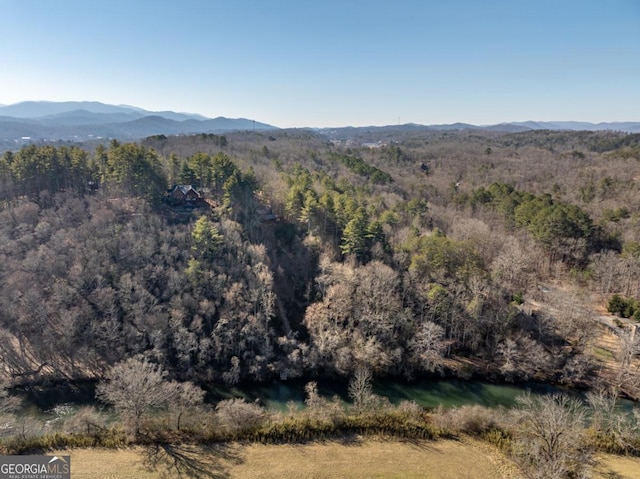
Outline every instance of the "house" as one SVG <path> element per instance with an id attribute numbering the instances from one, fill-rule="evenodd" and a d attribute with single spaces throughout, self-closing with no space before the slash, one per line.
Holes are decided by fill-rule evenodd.
<path id="1" fill-rule="evenodd" d="M 168 190 L 168 198 L 170 203 L 176 205 L 195 205 L 199 203 L 203 200 L 203 195 L 191 185 L 175 185 L 172 189 Z"/>
<path id="2" fill-rule="evenodd" d="M 271 223 L 275 223 L 279 221 L 279 217 L 273 213 L 272 208 L 265 208 L 256 210 L 256 214 L 260 223 L 266 224 Z"/>

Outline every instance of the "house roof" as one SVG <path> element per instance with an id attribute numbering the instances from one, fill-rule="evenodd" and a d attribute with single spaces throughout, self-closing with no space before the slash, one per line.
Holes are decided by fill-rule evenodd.
<path id="1" fill-rule="evenodd" d="M 185 196 L 191 191 L 195 192 L 200 197 L 200 193 L 191 185 L 175 185 L 174 190 L 173 188 L 172 193 L 179 191 Z"/>

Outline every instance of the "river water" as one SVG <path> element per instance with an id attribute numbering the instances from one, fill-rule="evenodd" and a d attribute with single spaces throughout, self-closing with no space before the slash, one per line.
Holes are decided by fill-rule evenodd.
<path id="1" fill-rule="evenodd" d="M 455 379 L 442 379 L 440 380 L 424 380 L 413 382 L 387 381 L 378 381 L 373 384 L 374 393 L 387 398 L 393 404 L 397 404 L 404 400 L 413 401 L 425 408 L 454 407 L 465 405 L 480 405 L 493 408 L 503 406 L 508 408 L 514 406 L 516 397 L 527 392 L 534 394 L 545 394 L 562 391 L 557 387 L 539 384 L 514 385 L 506 384 L 495 384 L 478 381 L 466 381 Z M 239 388 L 213 388 L 209 390 L 209 397 L 214 401 L 234 397 L 242 397 L 251 401 L 257 400 L 268 408 L 284 411 L 292 403 L 299 407 L 303 407 L 305 381 L 289 381 L 287 382 L 275 382 L 265 385 L 250 385 Z M 348 384 L 344 382 L 337 382 L 318 380 L 319 395 L 329 398 L 337 396 L 344 401 L 348 401 Z"/>
<path id="2" fill-rule="evenodd" d="M 452 407 L 467 405 L 480 405 L 491 408 L 502 407 L 510 408 L 514 406 L 516 397 L 525 393 L 536 395 L 564 392 L 576 397 L 583 397 L 581 393 L 576 391 L 543 384 L 533 383 L 521 385 L 507 384 L 497 384 L 475 380 L 467 381 L 456 379 L 437 379 L 411 382 L 377 380 L 373 385 L 374 392 L 389 399 L 392 404 L 397 404 L 404 400 L 413 401 L 425 408 Z M 244 384 L 238 387 L 211 386 L 207 388 L 207 402 L 214 404 L 223 399 L 238 397 L 257 402 L 270 409 L 283 411 L 291 407 L 300 409 L 304 407 L 304 387 L 307 381 L 303 380 L 277 381 L 264 384 Z M 44 413 L 62 405 L 74 409 L 82 405 L 95 404 L 94 393 L 96 383 L 88 382 L 47 388 L 40 388 L 16 392 L 25 399 L 25 413 L 32 414 Z M 327 398 L 338 396 L 343 402 L 349 402 L 347 382 L 323 380 L 317 380 L 320 395 Z M 622 409 L 630 409 L 639 404 L 624 400 L 620 402 Z"/>

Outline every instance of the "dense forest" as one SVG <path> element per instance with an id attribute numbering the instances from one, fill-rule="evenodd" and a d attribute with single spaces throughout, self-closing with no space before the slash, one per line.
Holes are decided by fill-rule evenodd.
<path id="1" fill-rule="evenodd" d="M 0 157 L 0 356 L 5 378 L 15 384 L 102 377 L 113 365 L 136 356 L 163 367 L 173 379 L 201 384 L 297 378 L 351 377 L 358 371 L 409 379 L 432 374 L 506 381 L 534 380 L 590 388 L 608 386 L 629 397 L 640 398 L 640 335 L 634 334 L 640 314 L 640 135 L 605 132 L 402 132 L 371 149 L 354 140 L 332 140 L 308 130 L 150 137 L 139 143 L 112 143 L 95 147 L 32 145 Z M 167 194 L 175 184 L 192 185 L 208 200 L 190 208 L 172 203 Z"/>

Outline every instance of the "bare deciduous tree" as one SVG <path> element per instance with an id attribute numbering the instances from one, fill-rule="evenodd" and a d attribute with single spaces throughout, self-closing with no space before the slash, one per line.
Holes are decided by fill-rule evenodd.
<path id="1" fill-rule="evenodd" d="M 315 409 L 321 406 L 323 402 L 322 398 L 319 394 L 318 389 L 317 382 L 313 381 L 307 383 L 304 388 L 306 396 L 305 403 L 309 409 Z"/>
<path id="2" fill-rule="evenodd" d="M 413 358 L 419 365 L 421 369 L 432 372 L 441 368 L 445 346 L 444 337 L 444 329 L 440 326 L 430 321 L 426 321 L 419 326 L 414 335 L 409 341 L 408 346 L 412 354 Z"/>
<path id="3" fill-rule="evenodd" d="M 607 436 L 614 441 L 619 450 L 626 452 L 638 453 L 638 448 L 637 439 L 640 433 L 640 409 L 635 408 L 630 412 L 618 409 L 617 396 L 615 389 L 591 391 L 586 394 L 586 400 L 590 407 L 590 427 L 596 431 Z"/>
<path id="4" fill-rule="evenodd" d="M 241 368 L 240 367 L 240 361 L 237 356 L 233 356 L 230 361 L 231 365 L 230 369 L 222 375 L 223 380 L 227 386 L 232 386 L 238 383 L 240 379 Z"/>
<path id="5" fill-rule="evenodd" d="M 613 251 L 595 254 L 592 258 L 591 265 L 593 269 L 593 275 L 598 287 L 601 292 L 607 294 L 620 289 L 621 263 L 619 254 Z"/>
<path id="6" fill-rule="evenodd" d="M 506 379 L 521 378 L 531 379 L 537 374 L 551 369 L 552 362 L 549 355 L 540 343 L 524 335 L 519 335 L 514 338 L 507 338 L 497 346 L 497 351 L 498 355 L 502 356 L 503 363 L 500 368 Z"/>
<path id="7" fill-rule="evenodd" d="M 113 366 L 106 376 L 104 381 L 97 386 L 96 393 L 97 398 L 112 405 L 125 419 L 132 427 L 135 432 L 139 433 L 143 417 L 152 409 L 165 406 L 171 398 L 172 394 L 167 391 L 165 378 L 166 374 L 159 365 L 151 363 L 144 359 L 137 357 L 119 363 Z"/>
<path id="8" fill-rule="evenodd" d="M 183 383 L 171 382 L 166 380 L 167 373 L 158 365 L 138 356 L 124 361 L 114 365 L 106 375 L 105 380 L 98 385 L 96 391 L 97 398 L 112 405 L 124 418 L 137 435 L 140 431 L 143 418 L 151 411 L 165 409 L 170 406 L 183 405 L 180 407 L 188 407 L 201 403 L 205 393 L 190 383 Z"/>
<path id="9" fill-rule="evenodd" d="M 176 424 L 176 428 L 180 431 L 181 419 L 185 413 L 198 411 L 204 400 L 205 392 L 204 390 L 190 382 L 179 382 L 173 381 L 167 385 L 168 390 L 173 389 L 173 393 L 174 399 L 172 407 L 173 411 L 178 413 Z"/>
<path id="10" fill-rule="evenodd" d="M 349 384 L 348 391 L 349 396 L 353 401 L 354 406 L 357 412 L 359 413 L 376 408 L 381 406 L 381 398 L 373 393 L 372 383 L 371 385 L 372 377 L 371 371 L 363 367 L 359 367 L 356 371 Z"/>
<path id="11" fill-rule="evenodd" d="M 516 399 L 517 407 L 513 412 L 516 423 L 517 453 L 529 478 L 560 479 L 585 477 L 590 465 L 591 451 L 584 437 L 586 416 L 586 409 L 579 401 L 562 394 L 535 397 L 528 394 Z"/>
<path id="12" fill-rule="evenodd" d="M 500 254 L 496 256 L 491 266 L 494 277 L 510 288 L 523 288 L 526 284 L 525 274 L 527 270 L 531 268 L 531 257 L 517 239 L 511 236 L 507 236 L 504 240 L 503 250 Z"/>
<path id="13" fill-rule="evenodd" d="M 623 391 L 632 397 L 640 397 L 640 362 L 635 358 L 640 352 L 640 334 L 638 334 L 638 326 L 634 325 L 630 325 L 628 329 L 625 328 L 621 334 L 621 346 L 619 354 L 619 368 L 616 380 L 617 387 L 619 391 Z"/>

